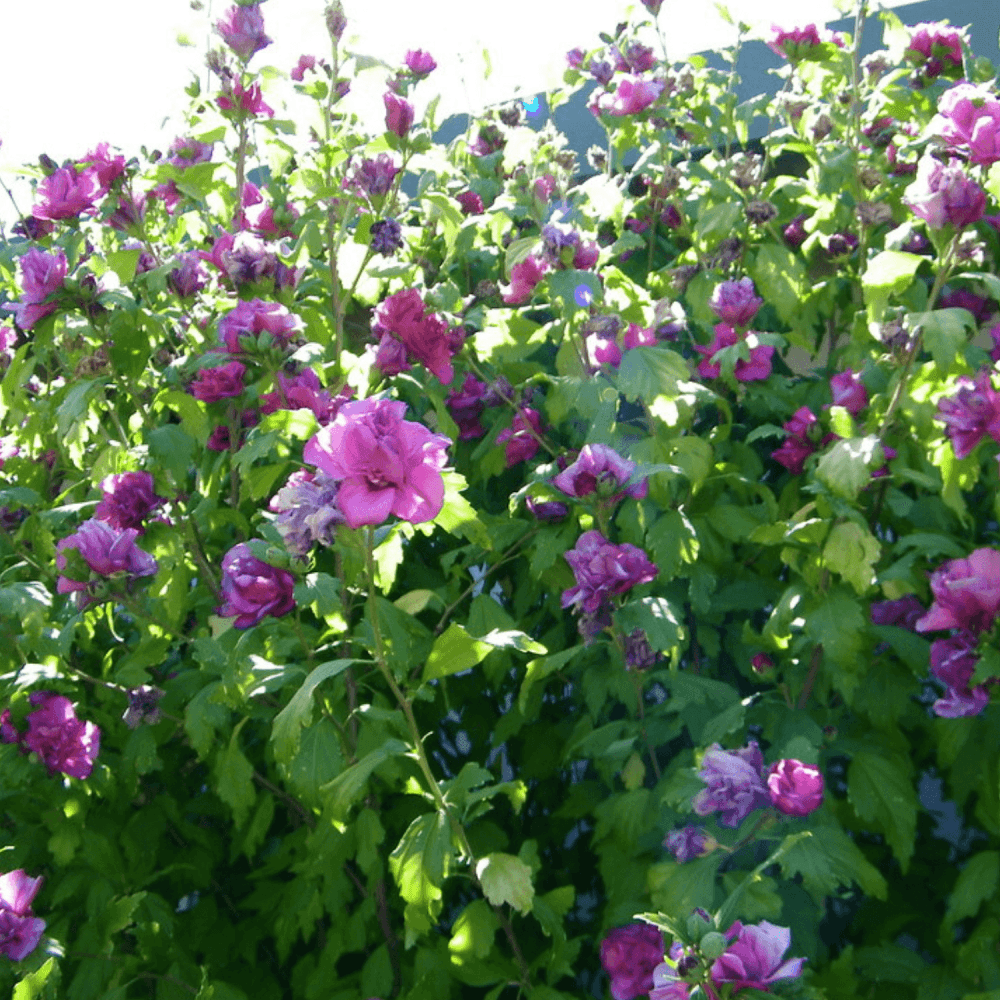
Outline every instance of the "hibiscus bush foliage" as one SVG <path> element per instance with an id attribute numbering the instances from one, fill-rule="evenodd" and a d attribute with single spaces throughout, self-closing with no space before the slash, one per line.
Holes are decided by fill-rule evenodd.
<path id="1" fill-rule="evenodd" d="M 734 71 L 667 62 L 657 1 L 568 58 L 564 90 L 546 96 L 553 109 L 596 79 L 589 106 L 608 138 L 581 161 L 551 124 L 532 128 L 527 101 L 488 111 L 449 145 L 434 142 L 433 55 L 417 50 L 390 68 L 349 50 L 341 6 L 325 10 L 329 47 L 290 69 L 262 68 L 268 38 L 259 6 L 233 6 L 218 23 L 211 92 L 192 84 L 188 131 L 166 150 L 130 160 L 101 144 L 72 163 L 40 162 L 32 206 L 0 253 L 7 323 L 0 331 L 0 734 L 3 862 L 0 866 L 0 983 L 16 1000 L 482 998 L 799 996 L 957 1000 L 1000 996 L 1000 726 L 998 720 L 1000 349 L 1000 104 L 994 72 L 949 25 L 909 25 L 859 6 L 852 35 L 828 35 L 811 26 L 775 32 L 770 44 L 785 57 L 777 95 L 736 105 Z M 882 31 L 885 48 L 861 61 L 861 34 Z M 365 90 L 378 96 L 377 119 L 351 109 Z M 754 118 L 769 123 L 761 142 L 748 141 Z"/>

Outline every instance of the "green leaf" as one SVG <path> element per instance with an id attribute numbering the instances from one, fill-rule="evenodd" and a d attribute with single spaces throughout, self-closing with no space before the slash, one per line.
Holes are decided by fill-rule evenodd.
<path id="1" fill-rule="evenodd" d="M 823 826 L 810 831 L 810 836 L 793 844 L 780 860 L 781 869 L 786 877 L 791 878 L 800 874 L 807 891 L 818 901 L 831 894 L 840 886 L 849 887 L 855 883 L 868 895 L 884 901 L 888 896 L 888 887 L 884 878 L 843 830 L 835 826 Z"/>
<path id="2" fill-rule="evenodd" d="M 690 374 L 687 364 L 681 355 L 669 348 L 645 346 L 632 349 L 624 352 L 616 377 L 617 387 L 627 400 L 651 402 L 658 396 L 663 395 L 673 398 L 680 394 L 678 383 L 689 381 Z"/>
<path id="3" fill-rule="evenodd" d="M 924 960 L 914 951 L 899 945 L 889 944 L 876 947 L 862 948 L 855 952 L 855 964 L 864 982 L 918 983 L 927 967 Z"/>
<path id="4" fill-rule="evenodd" d="M 660 597 L 646 597 L 638 600 L 631 601 L 614 614 L 618 624 L 626 635 L 637 629 L 642 629 L 654 650 L 663 651 L 671 651 L 677 648 L 684 637 L 685 632 L 677 612 L 667 599 Z"/>
<path id="5" fill-rule="evenodd" d="M 881 547 L 876 538 L 857 522 L 850 521 L 834 525 L 827 538 L 823 551 L 823 564 L 838 573 L 853 586 L 859 595 L 867 593 L 875 583 L 874 565 L 880 557 Z"/>
<path id="6" fill-rule="evenodd" d="M 41 1000 L 45 991 L 45 985 L 49 977 L 55 968 L 55 958 L 51 957 L 36 971 L 26 974 L 15 987 L 12 996 L 12 1000 Z"/>
<path id="7" fill-rule="evenodd" d="M 448 819 L 444 814 L 435 812 L 420 816 L 413 820 L 389 858 L 389 866 L 402 897 L 407 903 L 404 913 L 407 948 L 420 934 L 428 932 L 442 909 L 441 886 L 449 870 L 454 851 L 451 841 L 451 831 Z"/>
<path id="8" fill-rule="evenodd" d="M 117 250 L 108 253 L 106 258 L 109 266 L 115 273 L 123 285 L 127 284 L 133 280 L 136 270 L 139 258 L 142 252 L 140 249 Z"/>
<path id="9" fill-rule="evenodd" d="M 869 262 L 865 272 L 862 276 L 862 287 L 865 304 L 868 309 L 869 320 L 878 322 L 882 320 L 890 296 L 902 294 L 912 283 L 917 270 L 925 258 L 919 255 L 892 250 L 885 250 L 878 254 Z"/>
<path id="10" fill-rule="evenodd" d="M 155 428 L 149 432 L 147 441 L 151 455 L 165 469 L 170 472 L 177 484 L 185 484 L 194 465 L 194 456 L 197 442 L 176 425 L 165 425 Z"/>
<path id="11" fill-rule="evenodd" d="M 976 915 L 982 903 L 994 899 L 1000 880 L 1000 851 L 981 851 L 971 857 L 957 878 L 954 889 L 949 897 L 947 909 L 942 926 L 944 930 L 950 931 L 958 921 Z M 946 939 L 952 938 L 949 932 Z"/>
<path id="12" fill-rule="evenodd" d="M 883 834 L 905 873 L 914 849 L 918 803 L 907 761 L 887 753 L 863 750 L 855 754 L 848 768 L 848 799 L 862 823 L 874 824 Z"/>
<path id="13" fill-rule="evenodd" d="M 215 764 L 216 789 L 220 798 L 232 809 L 236 826 L 242 826 L 256 798 L 256 794 L 252 780 L 253 768 L 239 747 L 239 734 L 248 719 L 244 718 L 236 727 L 227 747 L 218 753 Z"/>
<path id="14" fill-rule="evenodd" d="M 516 856 L 496 851 L 481 858 L 476 862 L 476 874 L 479 879 L 486 897 L 493 906 L 509 904 L 523 914 L 531 911 L 534 894 L 531 868 Z"/>
<path id="15" fill-rule="evenodd" d="M 989 680 L 1000 677 L 1000 651 L 992 647 L 987 647 L 983 651 L 977 663 L 973 674 L 968 683 L 969 689 L 984 684 Z"/>
<path id="16" fill-rule="evenodd" d="M 486 526 L 479 518 L 478 513 L 461 492 L 467 486 L 464 477 L 455 472 L 443 472 L 445 494 L 442 508 L 432 523 L 453 535 L 459 535 L 489 551 L 493 548 L 492 538 Z"/>
<path id="17" fill-rule="evenodd" d="M 647 874 L 647 886 L 653 905 L 663 913 L 678 916 L 690 914 L 695 908 L 714 909 L 716 877 L 718 862 L 717 858 L 709 856 L 693 859 L 681 865 L 672 861 L 659 862 L 649 866 Z"/>
<path id="18" fill-rule="evenodd" d="M 550 293 L 553 297 L 562 301 L 564 315 L 570 315 L 580 309 L 585 309 L 592 303 L 600 303 L 603 297 L 601 282 L 597 275 L 592 272 L 568 269 L 551 273 L 545 278 Z"/>
<path id="19" fill-rule="evenodd" d="M 743 203 L 737 200 L 731 200 L 712 206 L 700 213 L 698 220 L 695 226 L 695 234 L 698 240 L 708 249 L 719 239 L 732 235 L 743 214 Z"/>
<path id="20" fill-rule="evenodd" d="M 749 272 L 765 301 L 773 305 L 783 323 L 790 324 L 801 319 L 802 304 L 807 290 L 806 272 L 800 255 L 779 244 L 768 243 L 761 248 L 752 260 Z M 808 346 L 808 342 L 799 346 Z"/>
<path id="21" fill-rule="evenodd" d="M 495 648 L 511 648 L 537 654 L 545 654 L 548 650 L 521 631 L 495 629 L 481 638 L 471 637 L 463 626 L 453 622 L 435 642 L 425 664 L 423 675 L 424 681 L 452 675 L 478 665 Z"/>
<path id="22" fill-rule="evenodd" d="M 341 673 L 358 661 L 351 659 L 339 659 L 321 664 L 313 669 L 285 707 L 274 718 L 271 736 L 274 747 L 275 757 L 278 762 L 286 765 L 290 763 L 298 748 L 300 730 L 312 720 L 312 697 L 315 690 L 322 682 Z"/>
<path id="23" fill-rule="evenodd" d="M 852 438 L 838 441 L 820 459 L 815 470 L 816 478 L 836 495 L 852 501 L 856 499 L 862 488 L 870 482 L 872 468 L 879 468 L 885 461 L 882 445 L 877 435 L 868 435 L 862 438 Z"/>
<path id="24" fill-rule="evenodd" d="M 452 925 L 452 935 L 448 944 L 448 949 L 453 961 L 461 963 L 471 957 L 486 959 L 492 949 L 496 931 L 500 929 L 500 923 L 496 915 L 487 902 L 482 899 L 475 899 L 467 905 Z"/>
<path id="25" fill-rule="evenodd" d="M 959 308 L 949 308 L 912 314 L 907 318 L 911 330 L 919 327 L 922 331 L 924 343 L 930 351 L 937 367 L 942 370 L 947 370 L 953 364 L 956 354 L 964 347 L 969 335 L 974 329 L 974 320 L 970 311 Z"/>
<path id="26" fill-rule="evenodd" d="M 360 795 L 366 782 L 377 767 L 392 757 L 408 753 L 408 747 L 400 740 L 393 738 L 387 740 L 374 750 L 370 752 L 327 784 L 322 787 L 321 791 L 334 819 L 342 819 L 346 817 L 351 807 Z"/>

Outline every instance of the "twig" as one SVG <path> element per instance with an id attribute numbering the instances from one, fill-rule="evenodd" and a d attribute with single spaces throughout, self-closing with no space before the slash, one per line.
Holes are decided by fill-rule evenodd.
<path id="1" fill-rule="evenodd" d="M 810 662 L 806 679 L 805 684 L 796 705 L 797 710 L 804 709 L 810 697 L 818 672 L 822 658 L 823 648 L 822 644 L 818 643 L 814 648 Z"/>

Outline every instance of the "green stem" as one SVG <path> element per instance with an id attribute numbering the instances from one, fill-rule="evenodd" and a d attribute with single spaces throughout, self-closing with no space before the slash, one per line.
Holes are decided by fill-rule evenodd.
<path id="1" fill-rule="evenodd" d="M 913 363 L 922 346 L 922 330 L 919 326 L 913 333 L 913 340 L 905 360 L 903 370 L 878 432 L 879 438 L 883 437 L 902 398 L 911 373 Z M 926 304 L 926 312 L 932 311 L 942 288 L 950 275 L 954 262 L 954 253 L 960 235 L 956 233 L 946 250 Z"/>
<path id="2" fill-rule="evenodd" d="M 469 864 L 472 877 L 482 891 L 482 887 L 476 872 L 476 857 L 463 827 L 444 798 L 437 780 L 431 769 L 418 725 L 413 712 L 412 705 L 399 686 L 387 662 L 379 621 L 375 580 L 374 549 L 374 527 L 368 526 L 366 533 L 366 567 L 369 610 L 375 646 L 376 664 L 404 715 L 413 743 L 418 765 L 439 813 L 447 818 L 453 835 Z M 519 946 L 508 918 L 498 906 L 491 904 L 504 930 L 516 959 L 521 977 L 520 986 L 526 993 L 531 985 L 529 969 Z"/>

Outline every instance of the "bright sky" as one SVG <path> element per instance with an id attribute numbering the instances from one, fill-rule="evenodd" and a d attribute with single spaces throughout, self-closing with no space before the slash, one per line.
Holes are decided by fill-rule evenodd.
<path id="1" fill-rule="evenodd" d="M 28 210 L 27 188 L 13 179 L 18 167 L 45 152 L 57 161 L 81 157 L 99 141 L 107 141 L 130 157 L 142 146 L 163 148 L 184 129 L 181 112 L 188 100 L 183 90 L 196 72 L 205 82 L 204 57 L 207 45 L 219 42 L 208 30 L 229 5 L 228 0 L 202 0 L 202 11 L 193 10 L 188 0 L 43 0 L 39 6 L 11 1 L 4 12 L 5 49 L 0 71 L 5 99 L 0 105 L 0 177 L 17 191 L 22 211 Z M 509 98 L 518 90 L 529 95 L 559 83 L 567 49 L 596 47 L 599 31 L 612 31 L 636 0 L 505 0 L 501 5 L 457 0 L 344 0 L 349 25 L 344 39 L 350 48 L 399 65 L 408 48 L 424 48 L 434 56 L 440 67 L 417 91 L 443 93 L 438 119 Z M 262 9 L 272 44 L 253 58 L 251 69 L 272 65 L 288 71 L 302 53 L 327 55 L 322 0 L 267 0 Z M 668 54 L 673 61 L 691 52 L 728 44 L 736 37 L 710 3 L 664 0 L 661 22 L 667 26 Z M 742 20 L 766 31 L 773 21 L 786 27 L 838 18 L 835 0 L 728 0 L 732 20 Z M 0 194 L 0 220 L 14 217 L 7 196 Z M 491 76 L 485 81 L 483 48 L 490 49 Z"/>

